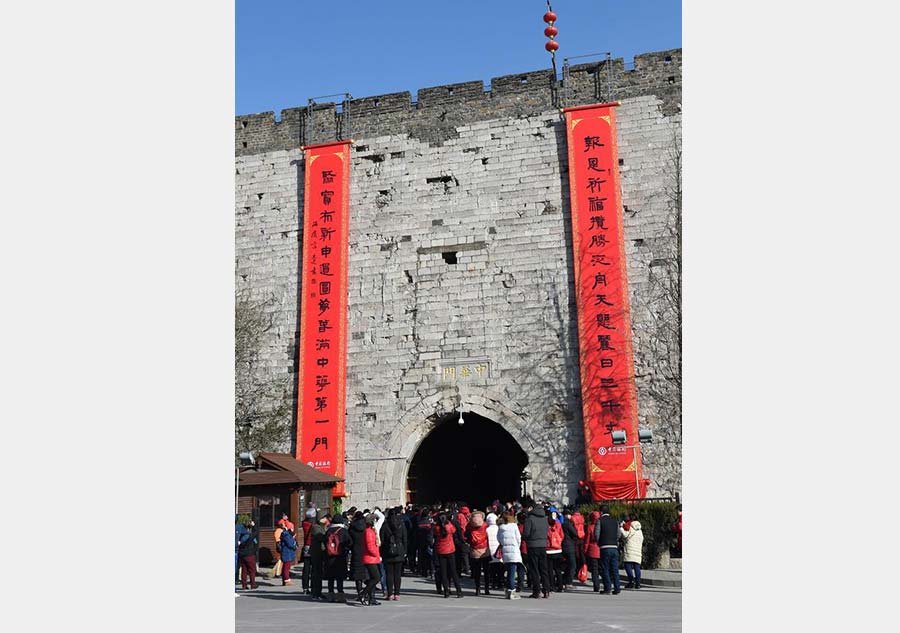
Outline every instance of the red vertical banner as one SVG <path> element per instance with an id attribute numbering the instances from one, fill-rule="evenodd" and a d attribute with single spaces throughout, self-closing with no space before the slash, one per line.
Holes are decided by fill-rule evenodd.
<path id="1" fill-rule="evenodd" d="M 647 484 L 642 480 L 631 326 L 618 161 L 615 109 L 617 103 L 563 109 L 566 120 L 575 289 L 579 334 L 580 368 L 587 476 L 595 498 L 610 499 L 644 497 Z M 612 431 L 626 431 L 626 445 L 613 445 Z"/>
<path id="2" fill-rule="evenodd" d="M 321 471 L 344 478 L 345 392 L 348 306 L 347 293 L 349 218 L 349 140 L 325 144 L 305 146 L 305 168 L 303 246 L 301 256 L 300 342 L 298 387 L 298 402 L 295 458 Z M 345 496 L 343 481 L 336 486 L 333 496 Z"/>

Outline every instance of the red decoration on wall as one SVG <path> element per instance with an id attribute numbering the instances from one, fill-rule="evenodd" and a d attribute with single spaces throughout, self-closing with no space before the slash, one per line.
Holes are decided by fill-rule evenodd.
<path id="1" fill-rule="evenodd" d="M 349 140 L 306 147 L 304 198 L 303 246 L 301 256 L 300 347 L 299 361 L 296 459 L 324 472 L 344 478 L 344 452 L 347 330 L 347 275 L 349 220 Z M 344 482 L 334 488 L 334 496 L 344 496 Z"/>
<path id="2" fill-rule="evenodd" d="M 618 103 L 564 109 L 566 122 L 576 298 L 578 317 L 581 380 L 587 477 L 596 498 L 604 499 L 644 497 L 646 493 L 646 479 L 642 482 L 629 298 L 627 280 L 617 148 L 615 108 Z M 627 446 L 613 446 L 611 433 L 614 429 L 627 432 Z"/>

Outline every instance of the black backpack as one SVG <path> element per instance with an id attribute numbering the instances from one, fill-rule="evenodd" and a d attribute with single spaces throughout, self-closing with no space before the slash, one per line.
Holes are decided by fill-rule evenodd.
<path id="1" fill-rule="evenodd" d="M 389 531 L 388 550 L 388 556 L 393 558 L 399 556 L 403 554 L 400 544 L 396 536 L 393 531 Z"/>

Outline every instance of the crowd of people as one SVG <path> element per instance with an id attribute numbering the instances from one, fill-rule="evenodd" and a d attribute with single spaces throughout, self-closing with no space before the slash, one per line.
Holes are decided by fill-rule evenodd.
<path id="1" fill-rule="evenodd" d="M 463 598 L 460 575 L 470 575 L 475 585 L 474 596 L 491 595 L 492 589 L 511 600 L 519 599 L 528 587 L 532 599 L 548 599 L 552 593 L 571 590 L 576 579 L 587 583 L 588 572 L 594 593 L 617 595 L 622 589 L 619 576 L 620 542 L 627 579 L 626 589 L 640 589 L 643 536 L 640 523 L 632 517 L 613 518 L 605 504 L 586 518 L 569 506 L 559 509 L 551 503 L 537 503 L 527 497 L 518 502 L 495 502 L 484 509 L 471 509 L 463 503 L 434 505 L 425 507 L 399 506 L 383 511 L 379 508 L 359 510 L 355 508 L 334 515 L 322 509 L 308 508 L 299 533 L 284 514 L 275 533 L 276 563 L 272 574 L 291 586 L 290 571 L 293 564 L 302 563 L 302 590 L 316 600 L 345 600 L 344 581 L 354 581 L 357 600 L 364 605 L 379 605 L 375 590 L 383 600 L 400 601 L 403 571 L 432 580 L 439 596 Z M 236 528 L 236 550 L 240 563 L 242 589 L 256 589 L 258 534 L 252 521 L 245 517 Z"/>

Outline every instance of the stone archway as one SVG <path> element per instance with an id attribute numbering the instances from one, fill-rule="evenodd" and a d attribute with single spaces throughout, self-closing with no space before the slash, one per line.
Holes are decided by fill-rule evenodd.
<path id="1" fill-rule="evenodd" d="M 534 426 L 513 409 L 515 403 L 505 404 L 503 396 L 490 390 L 476 391 L 470 388 L 462 393 L 456 389 L 441 389 L 421 399 L 417 404 L 406 411 L 386 439 L 386 452 L 391 458 L 378 461 L 368 476 L 368 481 L 381 482 L 377 489 L 382 492 L 376 496 L 366 494 L 365 503 L 387 505 L 403 503 L 407 500 L 408 470 L 418 449 L 433 430 L 448 416 L 458 416 L 461 410 L 465 415 L 476 414 L 501 426 L 527 455 L 528 470 L 533 479 L 534 493 L 547 494 L 561 499 L 566 487 L 561 485 L 558 491 L 547 489 L 546 483 L 558 479 L 564 467 L 558 461 L 566 456 L 560 454 L 556 455 L 547 448 L 546 442 L 534 434 Z M 529 492 L 533 491 L 530 483 Z"/>
<path id="2" fill-rule="evenodd" d="M 410 462 L 407 478 L 407 501 L 416 504 L 459 501 L 474 507 L 484 507 L 494 500 L 508 501 L 518 499 L 521 493 L 521 474 L 528 464 L 528 456 L 512 435 L 496 422 L 474 413 L 465 413 L 463 424 L 459 424 L 459 416 L 454 414 L 445 415 L 420 444 Z"/>

